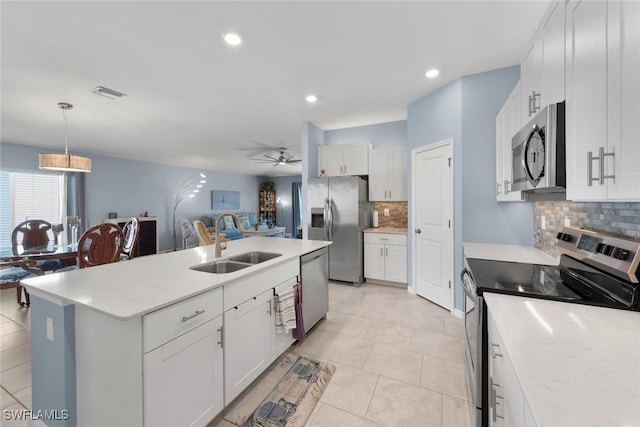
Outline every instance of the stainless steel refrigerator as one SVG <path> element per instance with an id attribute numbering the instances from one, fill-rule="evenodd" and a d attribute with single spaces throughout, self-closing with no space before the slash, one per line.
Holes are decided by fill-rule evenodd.
<path id="1" fill-rule="evenodd" d="M 359 286 L 363 281 L 363 230 L 370 226 L 372 206 L 368 199 L 368 192 L 367 181 L 359 177 L 351 176 L 349 177 L 311 178 L 308 182 L 307 195 L 307 205 L 308 235 L 310 240 L 329 240 L 333 242 L 329 249 L 329 279 L 350 282 Z"/>

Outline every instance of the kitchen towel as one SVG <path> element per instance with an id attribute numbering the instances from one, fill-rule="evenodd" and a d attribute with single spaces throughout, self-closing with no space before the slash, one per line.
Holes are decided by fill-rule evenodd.
<path id="1" fill-rule="evenodd" d="M 287 333 L 288 331 L 296 328 L 296 311 L 295 309 L 296 293 L 295 287 L 292 288 L 275 296 L 276 302 L 275 306 L 276 318 L 276 333 Z"/>
<path id="2" fill-rule="evenodd" d="M 296 323 L 296 327 L 293 332 L 293 338 L 294 338 L 300 341 L 305 340 L 306 336 L 304 325 L 302 310 L 302 286 L 299 281 L 294 287 L 295 293 L 295 307 Z"/>
<path id="3" fill-rule="evenodd" d="M 372 227 L 377 228 L 379 227 L 379 220 L 378 211 L 373 211 L 372 226 Z"/>

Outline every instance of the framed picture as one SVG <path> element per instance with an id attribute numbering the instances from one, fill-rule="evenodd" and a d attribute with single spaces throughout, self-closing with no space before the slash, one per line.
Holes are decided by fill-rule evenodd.
<path id="1" fill-rule="evenodd" d="M 109 219 L 113 219 L 117 218 L 117 212 L 110 212 L 108 213 L 108 217 Z"/>
<path id="2" fill-rule="evenodd" d="M 236 210 L 240 209 L 240 191 L 232 191 L 212 190 L 212 210 L 216 211 L 227 210 Z"/>

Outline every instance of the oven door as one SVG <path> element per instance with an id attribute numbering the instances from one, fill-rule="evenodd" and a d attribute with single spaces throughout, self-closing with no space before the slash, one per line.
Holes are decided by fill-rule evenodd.
<path id="1" fill-rule="evenodd" d="M 466 359 L 470 390 L 475 409 L 472 415 L 473 421 L 477 427 L 482 426 L 482 333 L 483 301 L 482 297 L 477 295 L 476 287 L 472 277 L 468 270 L 464 269 L 461 276 L 465 295 L 464 300 L 464 319 L 465 341 L 465 355 Z"/>

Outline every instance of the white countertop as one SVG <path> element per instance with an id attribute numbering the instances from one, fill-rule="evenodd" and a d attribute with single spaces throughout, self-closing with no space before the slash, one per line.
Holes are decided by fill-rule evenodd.
<path id="1" fill-rule="evenodd" d="M 228 248 L 222 252 L 222 259 L 242 253 L 254 251 L 281 253 L 280 257 L 228 274 L 214 274 L 192 270 L 188 267 L 214 261 L 214 246 L 212 245 L 174 252 L 141 257 L 131 260 L 72 271 L 45 275 L 22 281 L 29 292 L 66 303 L 81 305 L 124 320 L 142 315 L 192 296 L 223 285 L 231 281 L 262 271 L 292 258 L 297 257 L 329 245 L 330 242 L 309 240 L 287 239 L 263 237 L 252 237 L 228 242 Z"/>
<path id="2" fill-rule="evenodd" d="M 640 313 L 592 306 L 489 293 L 484 293 L 485 301 L 493 317 L 526 398 L 539 426 L 598 426 L 640 426 Z"/>
<path id="3" fill-rule="evenodd" d="M 383 227 L 380 227 L 376 228 L 369 228 L 364 230 L 365 233 L 375 233 L 396 234 L 407 234 L 407 228 L 403 228 Z"/>
<path id="4" fill-rule="evenodd" d="M 467 242 L 463 242 L 464 255 L 466 258 L 483 259 L 501 261 L 526 263 L 530 264 L 555 265 L 559 265 L 559 257 L 555 257 L 546 253 L 541 250 L 529 246 L 494 244 Z"/>

